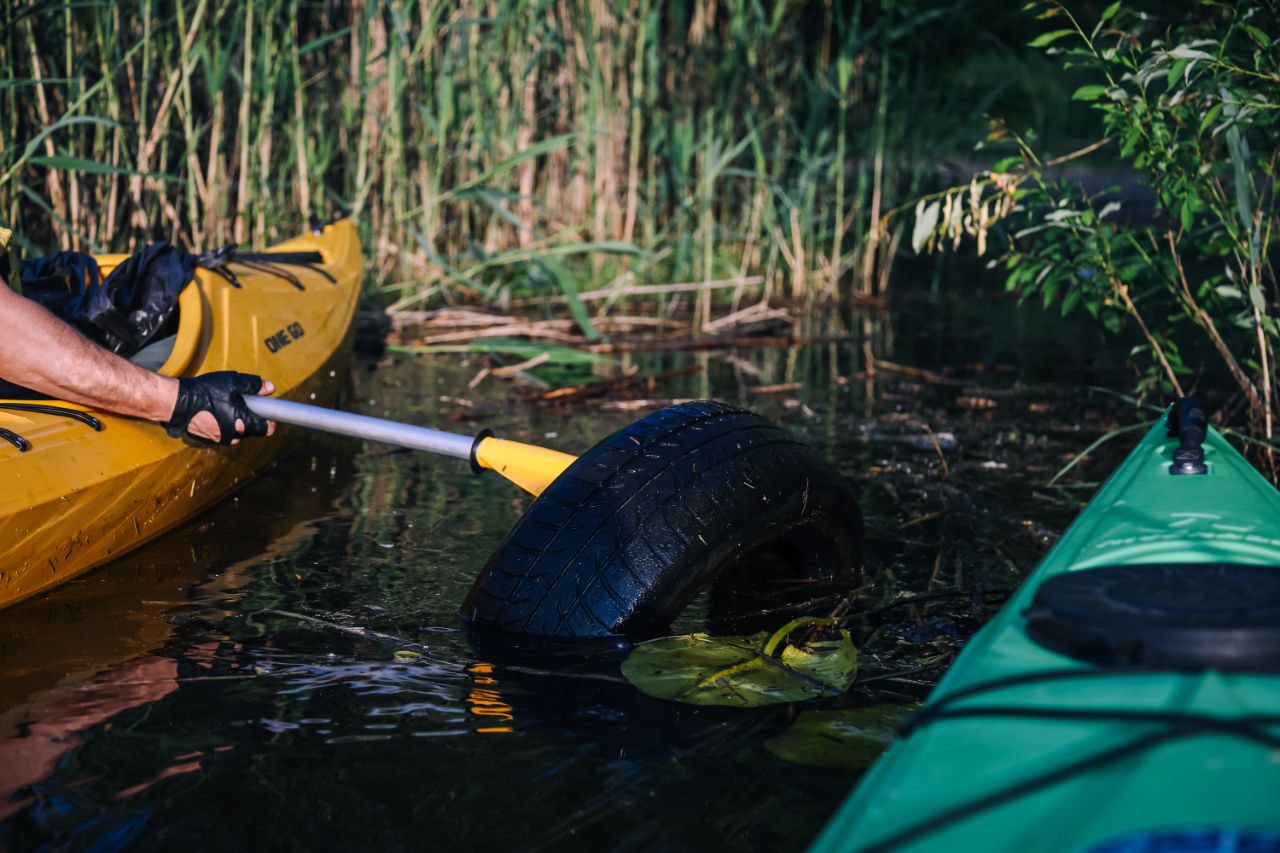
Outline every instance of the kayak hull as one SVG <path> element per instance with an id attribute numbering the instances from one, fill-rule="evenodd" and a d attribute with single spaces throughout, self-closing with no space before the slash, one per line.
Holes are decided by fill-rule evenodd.
<path id="1" fill-rule="evenodd" d="M 247 440 L 234 447 L 204 447 L 170 438 L 158 424 L 93 412 L 104 423 L 101 432 L 68 418 L 0 409 L 0 425 L 26 437 L 32 448 L 23 454 L 8 445 L 0 446 L 0 467 L 7 485 L 0 498 L 0 608 L 27 598 L 121 555 L 171 529 L 247 482 L 288 445 L 288 431 L 270 440 Z M 324 272 L 289 266 L 304 289 L 279 276 L 234 268 L 242 287 L 237 288 L 218 275 L 201 269 L 180 300 L 179 329 L 174 349 L 160 373 L 184 377 L 223 369 L 255 373 L 273 381 L 280 397 L 322 404 L 333 403 L 341 389 L 351 348 L 362 267 L 358 237 L 350 221 L 327 226 L 323 234 L 298 237 L 272 250 L 321 252 Z M 98 259 L 105 269 L 120 261 L 118 255 Z M 60 407 L 85 411 L 84 407 L 58 403 Z"/>
<path id="2" fill-rule="evenodd" d="M 1252 672 L 1131 670 L 1094 666 L 1039 645 L 1027 635 L 1028 610 L 1040 585 L 1053 576 L 1113 565 L 1236 564 L 1251 567 L 1280 567 L 1280 494 L 1217 433 L 1211 429 L 1204 445 L 1208 476 L 1170 476 L 1169 463 L 1178 442 L 1168 436 L 1162 420 L 1115 473 L 1011 600 L 969 643 L 924 705 L 919 728 L 898 739 L 872 768 L 813 845 L 815 851 L 892 850 L 1005 850 L 1098 851 L 1116 849 L 1134 833 L 1280 833 L 1280 750 L 1266 745 L 1280 725 L 1248 730 L 1250 716 L 1280 713 L 1280 676 Z M 927 721 L 933 706 L 971 713 Z M 1171 724 L 1169 715 L 1197 715 L 1206 725 Z M 1132 846 L 1123 849 L 1210 849 Z"/>

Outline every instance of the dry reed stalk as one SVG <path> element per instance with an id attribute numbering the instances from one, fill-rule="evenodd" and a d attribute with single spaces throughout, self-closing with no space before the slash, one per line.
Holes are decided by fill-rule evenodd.
<path id="1" fill-rule="evenodd" d="M 429 328 L 490 327 L 505 325 L 518 325 L 524 322 L 521 318 L 484 313 L 477 310 L 455 308 L 446 308 L 424 311 L 398 311 L 389 313 L 393 329 L 398 330 L 409 326 Z"/>
<path id="2" fill-rule="evenodd" d="M 550 353 L 544 352 L 516 364 L 491 369 L 489 375 L 506 379 L 513 378 L 526 371 L 546 363 L 551 359 Z"/>
<path id="3" fill-rule="evenodd" d="M 746 389 L 748 394 L 755 395 L 765 395 L 787 393 L 803 389 L 806 385 L 802 382 L 789 382 L 775 384 L 750 387 Z"/>
<path id="4" fill-rule="evenodd" d="M 291 17 L 290 38 L 290 53 L 294 95 L 293 99 L 294 113 L 294 155 L 297 166 L 296 191 L 299 213 L 304 216 L 314 213 L 310 196 L 310 181 L 305 132 L 306 120 L 303 96 L 304 88 L 298 49 L 300 36 L 299 32 L 297 7 L 293 7 Z"/>
<path id="5" fill-rule="evenodd" d="M 581 301 L 593 301 L 615 297 L 643 295 L 663 295 L 675 293 L 692 292 L 700 293 L 721 288 L 755 285 L 761 283 L 761 276 L 749 276 L 749 277 L 714 280 L 698 282 L 640 285 L 629 285 L 598 290 L 581 292 L 576 297 Z"/>
<path id="6" fill-rule="evenodd" d="M 465 342 L 490 338 L 526 338 L 567 343 L 583 343 L 585 339 L 562 330 L 573 327 L 572 321 L 552 321 L 535 323 L 522 323 L 430 335 L 416 339 L 413 343 L 421 346 Z"/>
<path id="7" fill-rule="evenodd" d="M 654 398 L 650 399 L 603 401 L 597 404 L 600 409 L 614 411 L 634 411 L 663 408 L 693 402 L 693 398 Z"/>
<path id="8" fill-rule="evenodd" d="M 704 331 L 716 332 L 750 323 L 757 323 L 767 321 L 782 321 L 789 322 L 794 319 L 788 312 L 782 309 L 770 308 L 766 303 L 757 303 L 749 307 L 716 319 L 709 324 L 703 327 Z"/>
<path id="9" fill-rule="evenodd" d="M 613 315 L 598 318 L 593 321 L 598 330 L 605 332 L 613 332 L 624 333 L 634 331 L 638 329 L 658 327 L 670 331 L 687 331 L 690 327 L 689 323 L 662 317 Z"/>
<path id="10" fill-rule="evenodd" d="M 712 328 L 714 314 L 740 312 L 747 288 L 762 286 L 763 297 L 803 300 L 831 289 L 856 260 L 877 266 L 850 233 L 882 246 L 893 238 L 864 227 L 872 192 L 844 190 L 843 151 L 876 150 L 875 202 L 896 191 L 890 133 L 879 108 L 902 83 L 885 73 L 910 67 L 887 50 L 886 17 L 806 0 L 775 21 L 747 4 L 701 0 L 686 10 L 647 1 L 562 0 L 536 5 L 470 0 L 448 5 L 421 0 L 331 0 L 303 7 L 302 0 L 186 0 L 181 4 L 123 0 L 33 12 L 16 31 L 21 57 L 0 55 L 0 74 L 35 77 L 27 107 L 5 91 L 14 121 L 0 131 L 0 208 L 32 223 L 47 218 L 19 189 L 39 185 L 58 221 L 32 228 L 34 238 L 66 245 L 85 239 L 119 248 L 166 233 L 208 246 L 231 239 L 255 246 L 298 231 L 304 214 L 356 210 L 376 284 L 397 283 L 393 299 L 403 305 L 496 300 L 544 291 L 530 285 L 545 262 L 561 265 L 555 301 L 580 288 L 611 311 L 614 296 L 643 295 L 653 281 L 710 281 L 737 272 L 731 293 L 697 289 L 699 322 Z M 44 160 L 79 158 L 105 167 L 100 171 L 19 164 L 12 182 L 4 177 L 27 140 L 61 120 L 115 122 L 63 129 L 40 140 Z M 100 90 L 80 101 L 68 86 L 47 83 L 51 61 L 70 79 L 86 61 Z M 730 67 L 724 33 L 740 34 L 754 45 L 738 70 Z M 567 257 L 558 251 L 586 238 L 602 247 Z M 604 296 L 584 284 L 602 277 L 623 281 Z M 654 250 L 648 258 L 616 253 L 618 241 Z M 822 51 L 796 50 L 814 40 L 813 21 L 822 21 Z M 843 44 L 862 45 L 850 64 L 837 62 Z M 514 250 L 528 250 L 517 262 L 485 264 Z"/>
<path id="11" fill-rule="evenodd" d="M 49 108 L 42 67 L 37 46 L 35 41 L 32 22 L 29 17 L 24 23 L 24 34 L 30 54 L 31 77 L 35 81 L 36 101 L 40 120 L 46 128 L 53 123 Z M 68 213 L 61 183 L 60 172 L 51 168 L 46 175 L 46 179 L 51 206 L 66 221 Z M 46 136 L 43 143 L 46 155 L 51 158 L 57 155 L 51 136 Z M 59 234 L 61 249 L 66 250 L 71 247 L 70 233 L 63 229 Z"/>

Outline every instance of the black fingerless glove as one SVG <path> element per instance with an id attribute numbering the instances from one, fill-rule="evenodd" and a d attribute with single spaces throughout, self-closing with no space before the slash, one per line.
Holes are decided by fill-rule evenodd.
<path id="1" fill-rule="evenodd" d="M 230 371 L 221 371 L 179 380 L 179 390 L 173 415 L 164 425 L 169 435 L 176 438 L 185 436 L 198 443 L 228 445 L 235 439 L 244 436 L 265 436 L 267 432 L 267 420 L 250 411 L 243 398 L 243 394 L 255 394 L 261 389 L 262 381 L 258 376 Z M 210 412 L 220 427 L 220 441 L 214 442 L 187 432 L 191 419 L 200 412 Z M 244 432 L 237 435 L 235 426 L 237 419 L 244 423 Z"/>

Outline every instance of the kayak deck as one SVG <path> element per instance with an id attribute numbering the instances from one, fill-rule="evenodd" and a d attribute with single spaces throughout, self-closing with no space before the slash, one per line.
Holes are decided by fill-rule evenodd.
<path id="1" fill-rule="evenodd" d="M 1151 431 L 1002 610 L 974 637 L 927 701 L 914 730 L 897 740 L 867 775 L 815 843 L 814 850 L 1102 850 L 1133 832 L 1211 827 L 1280 829 L 1276 792 L 1280 784 L 1280 677 L 1253 673 L 1141 671 L 1092 666 L 1046 648 L 1027 636 L 1027 611 L 1038 588 L 1052 576 L 1106 566 L 1229 563 L 1250 566 L 1280 566 L 1280 494 L 1217 433 L 1210 430 L 1204 446 L 1207 476 L 1170 476 L 1168 465 L 1178 442 L 1167 436 L 1164 420 Z"/>
<path id="2" fill-rule="evenodd" d="M 7 487 L 0 494 L 0 527 L 6 534 L 0 544 L 0 607 L 7 606 L 110 560 L 177 525 L 247 481 L 282 450 L 282 440 L 246 441 L 235 447 L 199 447 L 169 438 L 158 424 L 93 412 L 103 423 L 101 432 L 69 417 L 0 409 L 0 426 L 20 434 L 31 443 L 27 453 L 7 444 L 0 445 L 0 465 Z M 345 379 L 363 267 L 355 226 L 346 220 L 272 248 L 276 251 L 319 252 L 324 262 L 316 269 L 288 267 L 302 289 L 283 276 L 235 267 L 240 288 L 202 268 L 180 297 L 178 333 L 161 373 L 185 377 L 222 369 L 256 373 L 275 382 L 278 396 L 309 402 L 331 403 Z M 104 274 L 124 256 L 99 257 Z M 52 401 L 58 408 L 83 412 L 85 407 Z"/>

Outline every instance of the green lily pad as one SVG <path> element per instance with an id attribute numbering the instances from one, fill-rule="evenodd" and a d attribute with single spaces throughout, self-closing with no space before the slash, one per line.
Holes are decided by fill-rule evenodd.
<path id="1" fill-rule="evenodd" d="M 785 732 L 765 742 L 765 747 L 778 758 L 806 765 L 847 770 L 864 770 L 888 747 L 902 721 L 920 706 L 914 704 L 904 705 L 882 705 L 863 708 L 828 711 L 803 711 Z"/>
<path id="2" fill-rule="evenodd" d="M 813 620 L 798 620 L 772 635 L 763 632 L 749 636 L 715 637 L 702 633 L 657 639 L 637 645 L 621 666 L 623 676 L 648 695 L 690 704 L 753 707 L 838 695 L 848 689 L 857 671 L 857 652 L 847 631 L 841 631 L 839 640 L 816 641 L 802 646 L 787 645 L 776 658 L 772 653 L 789 631 L 804 625 L 813 624 Z"/>

